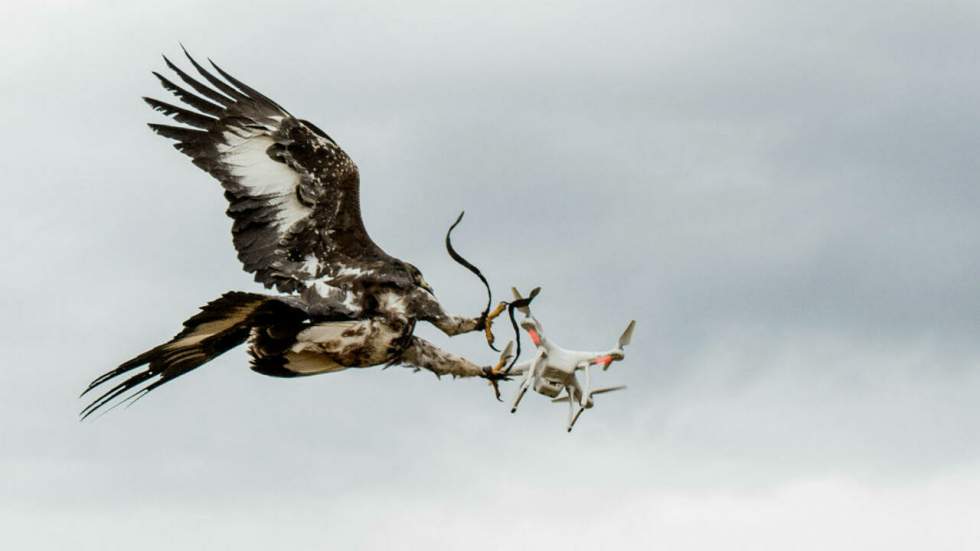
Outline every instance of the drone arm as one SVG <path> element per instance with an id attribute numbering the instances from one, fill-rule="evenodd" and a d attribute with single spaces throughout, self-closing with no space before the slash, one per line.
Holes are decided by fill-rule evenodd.
<path id="1" fill-rule="evenodd" d="M 620 337 L 616 348 L 602 352 L 587 354 L 589 356 L 588 361 L 590 365 L 601 365 L 605 371 L 612 362 L 622 360 L 625 356 L 624 347 L 630 343 L 636 323 L 635 321 L 630 321 L 626 329 Z"/>
<path id="2" fill-rule="evenodd" d="M 602 367 L 605 371 L 613 362 L 623 360 L 625 356 L 623 349 L 615 348 L 599 352 L 586 353 L 585 362 L 589 365 Z"/>
<path id="3" fill-rule="evenodd" d="M 597 355 L 589 361 L 588 365 L 596 365 L 601 366 L 606 370 L 610 364 L 618 359 L 617 357 L 616 351 L 609 351 Z M 621 352 L 618 356 L 622 357 Z"/>
<path id="4" fill-rule="evenodd" d="M 534 363 L 534 360 L 531 361 L 523 362 L 516 364 L 510 369 L 509 374 L 512 375 L 521 375 L 526 374 L 531 367 Z"/>

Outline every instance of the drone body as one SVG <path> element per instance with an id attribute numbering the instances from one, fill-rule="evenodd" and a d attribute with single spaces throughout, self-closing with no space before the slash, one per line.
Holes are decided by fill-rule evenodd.
<path id="1" fill-rule="evenodd" d="M 636 321 L 631 321 L 620 338 L 616 348 L 603 351 L 578 351 L 565 349 L 546 337 L 542 325 L 530 312 L 529 306 L 521 309 L 525 317 L 521 324 L 536 347 L 536 356 L 531 360 L 514 366 L 511 372 L 524 375 L 512 404 L 511 413 L 516 412 L 518 405 L 529 388 L 540 394 L 552 398 L 553 402 L 569 402 L 567 431 L 571 431 L 582 412 L 594 406 L 593 395 L 625 389 L 625 385 L 592 389 L 590 366 L 601 365 L 605 371 L 612 362 L 621 360 L 625 357 L 623 349 L 630 342 Z M 584 390 L 576 375 L 577 371 L 584 371 L 586 381 Z M 512 289 L 516 299 L 522 298 L 518 290 Z M 564 391 L 566 396 L 558 397 Z"/>

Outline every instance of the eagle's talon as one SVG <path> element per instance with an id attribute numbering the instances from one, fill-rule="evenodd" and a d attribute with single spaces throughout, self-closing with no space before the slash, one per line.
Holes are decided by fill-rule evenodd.
<path id="1" fill-rule="evenodd" d="M 510 376 L 498 368 L 499 364 L 498 367 L 492 367 L 488 366 L 483 368 L 483 372 L 481 377 L 486 379 L 492 388 L 497 401 L 502 401 L 498 383 L 502 380 L 509 380 Z"/>
<path id="2" fill-rule="evenodd" d="M 487 366 L 482 369 L 481 377 L 486 378 L 493 389 L 495 397 L 498 401 L 502 401 L 499 388 L 498 382 L 502 380 L 510 380 L 510 375 L 504 368 L 508 362 L 512 357 L 513 341 L 511 340 L 502 352 L 498 361 L 495 366 Z"/>
<path id="3" fill-rule="evenodd" d="M 481 377 L 491 381 L 506 380 L 510 380 L 510 375 L 504 372 L 493 367 L 487 366 L 483 368 Z"/>
<path id="4" fill-rule="evenodd" d="M 501 302 L 500 304 L 487 314 L 483 321 L 483 328 L 488 345 L 492 348 L 495 340 L 492 330 L 492 324 L 495 318 L 496 318 L 507 309 L 507 302 Z"/>

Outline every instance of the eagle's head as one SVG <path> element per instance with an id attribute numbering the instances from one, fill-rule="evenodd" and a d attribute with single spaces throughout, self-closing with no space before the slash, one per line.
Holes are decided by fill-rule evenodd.
<path id="1" fill-rule="evenodd" d="M 404 264 L 406 269 L 410 275 L 413 284 L 429 292 L 430 294 L 434 294 L 434 291 L 424 278 L 420 270 L 415 266 L 406 262 Z"/>

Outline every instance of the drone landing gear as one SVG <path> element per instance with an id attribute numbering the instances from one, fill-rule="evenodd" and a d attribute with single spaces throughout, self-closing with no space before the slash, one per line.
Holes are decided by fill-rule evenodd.
<path id="1" fill-rule="evenodd" d="M 497 401 L 502 401 L 498 384 L 499 380 L 509 380 L 508 375 L 503 368 L 512 357 L 513 341 L 510 341 L 502 352 L 496 365 L 492 367 L 487 367 L 483 368 L 483 377 L 487 379 L 493 391 Z"/>
<path id="2" fill-rule="evenodd" d="M 529 387 L 528 380 L 523 381 L 513 402 L 511 410 L 510 410 L 512 414 L 516 412 L 519 404 Z"/>
<path id="3" fill-rule="evenodd" d="M 541 350 L 530 363 L 515 366 L 520 370 L 524 370 L 524 376 L 519 387 L 512 404 L 511 413 L 515 413 L 520 402 L 525 394 L 532 384 L 535 384 L 535 390 L 540 391 L 542 390 L 536 381 L 538 380 L 536 376 L 538 369 L 543 369 L 547 357 L 545 352 Z"/>
<path id="4" fill-rule="evenodd" d="M 569 423 L 567 427 L 567 432 L 571 432 L 575 424 L 580 416 L 586 408 L 580 405 L 572 416 L 572 411 L 574 408 L 571 401 L 569 401 L 570 405 L 570 419 Z"/>
<path id="5" fill-rule="evenodd" d="M 587 394 L 583 393 L 578 388 L 579 400 L 575 400 L 576 389 L 571 386 L 566 386 L 566 396 L 554 399 L 555 402 L 563 401 L 567 401 L 569 405 L 568 423 L 565 431 L 570 433 L 578 419 L 585 410 L 591 407 L 590 399 Z"/>

